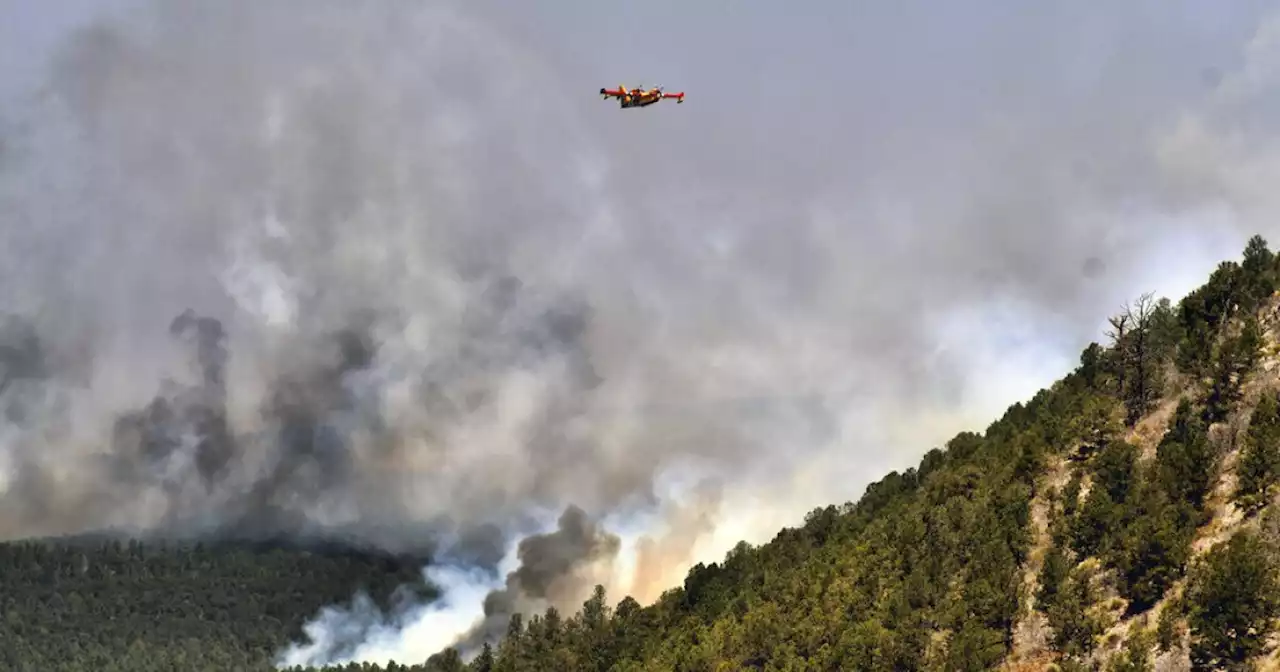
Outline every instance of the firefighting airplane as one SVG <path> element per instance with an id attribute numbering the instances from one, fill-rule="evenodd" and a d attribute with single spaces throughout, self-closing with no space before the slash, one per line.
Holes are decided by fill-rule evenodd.
<path id="1" fill-rule="evenodd" d="M 604 99 L 615 97 L 619 99 L 619 106 L 623 109 L 635 107 L 644 107 L 658 102 L 663 99 L 674 98 L 677 103 L 682 103 L 685 96 L 684 92 L 674 93 L 664 93 L 663 87 L 659 86 L 645 91 L 642 85 L 631 90 L 624 86 L 620 85 L 617 89 L 612 90 L 601 88 L 600 93 Z"/>

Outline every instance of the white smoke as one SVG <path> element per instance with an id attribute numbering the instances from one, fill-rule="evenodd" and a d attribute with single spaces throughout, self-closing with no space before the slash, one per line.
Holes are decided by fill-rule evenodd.
<path id="1" fill-rule="evenodd" d="M 443 589 L 437 601 L 424 605 L 416 605 L 399 614 L 387 616 L 364 594 L 356 595 L 350 608 L 326 607 L 315 620 L 303 627 L 310 642 L 305 645 L 293 644 L 281 654 L 277 662 L 280 667 L 342 665 L 352 662 L 385 665 L 391 662 L 408 663 L 425 660 L 432 655 L 452 645 L 483 617 L 482 604 L 487 593 L 499 587 L 501 582 L 484 570 L 439 566 L 424 569 L 426 581 Z"/>

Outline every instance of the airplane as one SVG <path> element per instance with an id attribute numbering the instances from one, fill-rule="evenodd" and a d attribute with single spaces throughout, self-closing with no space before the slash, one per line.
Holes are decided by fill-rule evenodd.
<path id="1" fill-rule="evenodd" d="M 622 109 L 648 106 L 665 99 L 674 98 L 677 103 L 682 103 L 685 96 L 684 92 L 674 93 L 665 93 L 664 88 L 660 86 L 647 90 L 640 86 L 630 90 L 624 86 L 620 85 L 617 89 L 612 90 L 601 88 L 600 93 L 606 100 L 611 97 L 618 97 Z"/>

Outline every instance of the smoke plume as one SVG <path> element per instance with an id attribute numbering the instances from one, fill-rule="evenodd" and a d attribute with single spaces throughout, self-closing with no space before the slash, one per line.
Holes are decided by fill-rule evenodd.
<path id="1" fill-rule="evenodd" d="M 714 559 L 742 538 L 758 543 L 814 506 L 856 499 L 867 482 L 906 465 L 959 429 L 981 429 L 993 415 L 1064 372 L 1118 303 L 1150 288 L 1176 297 L 1276 221 L 1273 93 L 1279 69 L 1275 23 L 1259 4 L 1236 3 L 1215 22 L 1162 7 L 1015 9 L 982 0 L 964 11 L 908 1 L 882 9 L 839 3 L 820 14 L 746 7 L 729 17 L 651 2 L 620 19 L 595 6 L 486 0 L 470 3 L 167 0 L 95 17 L 60 41 L 38 83 L 0 125 L 0 539 L 113 530 L 135 535 L 331 538 L 433 558 L 423 577 L 443 589 L 442 600 L 380 612 L 365 598 L 323 611 L 282 661 L 418 660 L 451 643 L 467 650 L 501 635 L 511 614 L 577 609 L 596 583 L 647 602 L 699 559 Z M 622 111 L 593 92 L 618 81 L 686 90 L 686 104 Z"/>

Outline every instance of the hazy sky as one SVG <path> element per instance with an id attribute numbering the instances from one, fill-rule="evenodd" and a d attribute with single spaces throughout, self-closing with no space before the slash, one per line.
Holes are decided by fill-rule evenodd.
<path id="1" fill-rule="evenodd" d="M 850 481 L 847 497 L 890 464 L 901 467 L 951 432 L 915 418 L 893 430 L 900 410 L 935 412 L 976 424 L 1064 371 L 1116 303 L 1147 288 L 1179 294 L 1267 221 L 1249 208 L 1267 207 L 1237 190 L 1231 176 L 1180 163 L 1178 124 L 1191 118 L 1235 143 L 1248 110 L 1215 106 L 1216 87 L 1248 69 L 1249 48 L 1273 3 L 1137 2 L 1090 6 L 1068 3 L 815 2 L 796 7 L 749 1 L 580 3 L 482 0 L 468 4 L 467 14 L 496 34 L 464 49 L 496 65 L 476 65 L 469 76 L 433 78 L 432 64 L 424 62 L 416 84 L 443 108 L 493 88 L 499 97 L 464 122 L 501 124 L 510 141 L 556 157 L 576 173 L 547 187 L 577 208 L 602 197 L 624 218 L 625 241 L 584 262 L 587 277 L 617 264 L 613 288 L 656 303 L 683 337 L 713 344 L 735 338 L 788 353 L 761 373 L 775 395 L 854 392 L 897 409 L 883 431 L 925 428 L 890 458 L 884 452 Z M 7 1 L 0 12 L 0 91 L 9 96 L 47 85 L 39 66 L 70 32 L 102 10 L 140 4 L 123 0 Z M 225 40 L 226 63 L 205 69 L 228 76 L 256 67 L 239 53 L 242 34 L 211 23 L 237 14 L 195 11 L 171 24 L 192 40 Z M 688 93 L 687 103 L 622 112 L 592 92 L 619 83 L 665 86 Z M 172 303 L 159 311 L 177 313 L 186 290 L 141 277 L 136 281 Z M 390 1 L 349 5 L 352 18 L 416 4 Z M 301 8 L 296 25 L 262 29 L 264 41 L 309 29 Z M 348 36 L 384 29 L 375 21 L 351 20 Z M 818 342 L 829 351 L 805 365 L 796 353 Z M 151 243 L 205 245 L 207 235 Z M 1102 261 L 1100 278 L 1082 272 L 1092 257 Z M 143 106 L 129 109 L 139 119 L 167 112 Z M 846 382 L 825 365 L 845 359 Z M 333 49 L 351 48 L 338 23 Z M 397 66 L 414 82 L 412 54 Z M 216 96 L 216 84 L 179 84 Z M 413 40 L 411 27 L 394 38 Z"/>
<path id="2" fill-rule="evenodd" d="M 39 82 L 41 69 L 50 52 L 67 34 L 68 30 L 91 19 L 104 8 L 111 8 L 123 4 L 112 0 L 61 0 L 55 3 L 35 2 L 24 0 L 3 0 L 0 4 L 0 63 L 3 68 L 0 78 L 0 96 L 8 98 Z"/>
<path id="3" fill-rule="evenodd" d="M 320 334 L 370 312 L 380 349 L 370 375 L 346 381 L 376 412 L 381 454 L 348 435 L 359 476 L 308 504 L 311 518 L 432 517 L 511 523 L 535 507 L 548 521 L 572 503 L 633 536 L 642 529 L 639 500 L 671 505 L 674 473 L 718 485 L 714 540 L 695 553 L 670 551 L 672 577 L 694 557 L 713 560 L 741 537 L 761 542 L 814 506 L 856 499 L 869 481 L 908 465 L 961 429 L 982 429 L 1004 408 L 1064 374 L 1120 303 L 1150 289 L 1178 299 L 1258 231 L 1279 244 L 1280 6 L 1273 2 L 1012 3 L 663 1 L 286 2 L 0 2 L 0 94 L 16 102 L 5 110 L 13 150 L 0 166 L 0 308 L 29 315 L 63 353 L 90 352 L 73 394 L 74 430 L 50 449 L 36 422 L 0 444 L 0 471 L 41 473 L 68 502 L 29 504 L 30 493 L 0 486 L 0 501 L 28 502 L 0 534 L 101 524 L 100 511 L 145 522 L 177 506 L 171 494 L 95 507 L 104 475 L 63 457 L 100 449 L 114 415 L 146 404 L 175 363 L 166 348 L 168 320 L 188 307 L 224 321 L 230 334 L 229 405 L 240 426 L 257 427 L 259 403 L 281 378 L 326 370 Z M 595 92 L 620 83 L 686 91 L 686 102 L 625 111 Z M 483 410 L 428 418 L 420 378 Z M 140 5 L 123 28 L 71 35 L 98 7 Z M 526 289 L 509 315 L 488 276 L 518 276 Z M 605 382 L 584 388 L 580 358 Z M 56 71 L 39 69 L 53 47 L 61 50 Z"/>

